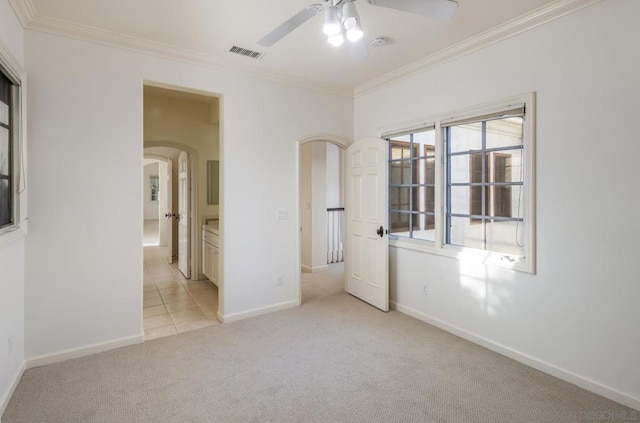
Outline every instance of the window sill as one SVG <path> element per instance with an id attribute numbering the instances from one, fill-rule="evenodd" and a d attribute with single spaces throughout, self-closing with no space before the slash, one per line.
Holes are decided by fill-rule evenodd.
<path id="1" fill-rule="evenodd" d="M 26 238 L 27 232 L 26 222 L 16 225 L 18 229 L 6 230 L 10 228 L 5 228 L 0 231 L 0 250 L 22 239 Z"/>
<path id="2" fill-rule="evenodd" d="M 447 245 L 438 247 L 435 242 L 402 238 L 389 237 L 389 246 L 401 249 L 414 251 L 442 256 L 456 259 L 462 261 L 477 263 L 531 274 L 535 274 L 535 268 L 532 260 L 527 260 L 523 257 L 512 257 L 505 254 L 490 252 L 469 248 L 459 247 Z"/>

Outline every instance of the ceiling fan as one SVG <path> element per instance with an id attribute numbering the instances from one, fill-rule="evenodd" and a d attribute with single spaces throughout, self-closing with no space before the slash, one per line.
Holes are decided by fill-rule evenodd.
<path id="1" fill-rule="evenodd" d="M 359 17 L 353 0 L 324 0 L 323 4 L 311 4 L 287 20 L 256 42 L 265 47 L 271 46 L 313 17 L 324 10 L 325 17 L 323 29 L 329 43 L 338 47 L 344 43 L 345 35 L 354 47 L 352 51 L 352 58 L 357 59 L 367 57 L 368 53 L 364 42 L 363 33 Z M 455 14 L 458 4 L 455 0 L 367 0 L 371 5 L 394 9 L 438 19 L 450 19 Z"/>

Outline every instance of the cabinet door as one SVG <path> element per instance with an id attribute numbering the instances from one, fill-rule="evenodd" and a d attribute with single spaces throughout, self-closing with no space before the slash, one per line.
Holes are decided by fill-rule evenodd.
<path id="1" fill-rule="evenodd" d="M 210 279 L 217 285 L 218 284 L 219 270 L 219 246 L 218 248 L 217 246 L 212 248 L 211 263 L 211 275 L 212 275 Z"/>
<path id="2" fill-rule="evenodd" d="M 203 273 L 207 278 L 212 279 L 213 262 L 213 247 L 207 243 L 203 243 Z"/>

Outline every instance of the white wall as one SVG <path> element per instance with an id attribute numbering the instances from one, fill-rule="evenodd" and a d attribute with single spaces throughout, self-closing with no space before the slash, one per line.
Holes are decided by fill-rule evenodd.
<path id="1" fill-rule="evenodd" d="M 25 279 L 24 275 L 25 255 L 25 245 L 23 239 L 6 244 L 0 241 L 0 418 L 3 412 L 11 390 L 23 367 L 24 359 L 24 295 Z M 4 47 L 19 64 L 23 66 L 23 30 L 7 0 L 0 0 L 0 47 Z M 9 337 L 12 342 L 12 351 L 9 355 Z"/>
<path id="2" fill-rule="evenodd" d="M 637 185 L 640 175 L 637 119 L 639 91 L 640 57 L 637 53 L 637 41 L 640 37 L 640 1 L 618 0 L 603 2 L 494 45 L 357 98 L 355 104 L 355 139 L 380 134 L 379 128 L 536 90 L 537 96 L 537 276 L 391 247 L 391 298 L 406 310 L 504 347 L 557 370 L 558 374 L 632 405 L 640 406 L 640 332 L 639 328 L 640 269 L 638 262 L 639 219 L 626 213 L 640 209 Z M 420 295 L 423 283 L 430 284 L 430 296 Z"/>
<path id="3" fill-rule="evenodd" d="M 144 199 L 143 212 L 145 220 L 158 220 L 159 216 L 159 198 L 152 202 L 151 197 L 151 176 L 159 177 L 159 162 L 155 162 L 144 165 L 143 178 L 143 193 Z"/>
<path id="4" fill-rule="evenodd" d="M 314 133 L 331 133 L 349 139 L 353 129 L 353 100 L 211 68 L 192 65 L 35 32 L 26 31 L 26 64 L 31 80 L 29 100 L 32 178 L 31 231 L 27 244 L 26 335 L 26 355 L 30 358 L 122 339 L 135 342 L 142 333 L 142 187 L 139 182 L 142 177 L 143 134 L 142 83 L 146 80 L 222 94 L 222 195 L 220 207 L 224 248 L 223 318 L 241 317 L 245 312 L 297 304 L 297 230 L 293 212 L 296 207 L 296 142 Z M 289 210 L 288 220 L 276 220 L 277 208 Z M 277 286 L 277 274 L 284 274 L 284 286 Z"/>

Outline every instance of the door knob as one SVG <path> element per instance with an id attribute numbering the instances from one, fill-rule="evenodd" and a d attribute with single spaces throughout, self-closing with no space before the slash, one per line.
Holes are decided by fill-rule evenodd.
<path id="1" fill-rule="evenodd" d="M 376 233 L 381 237 L 383 237 L 384 233 L 384 231 L 383 226 L 381 226 L 377 229 Z"/>

